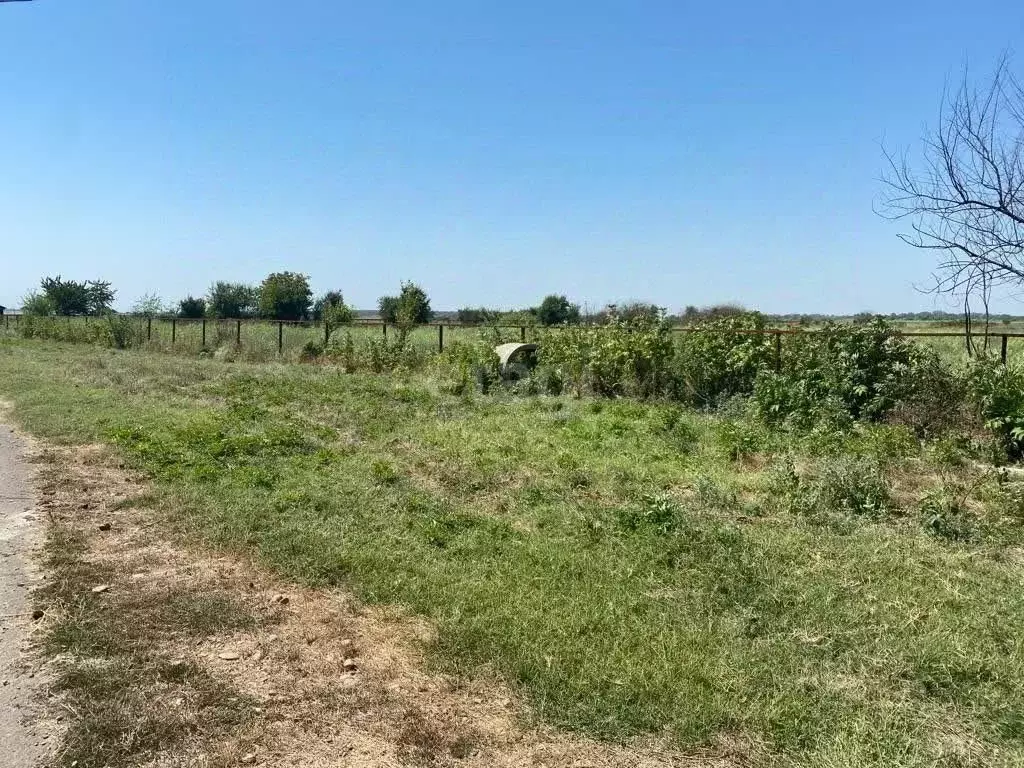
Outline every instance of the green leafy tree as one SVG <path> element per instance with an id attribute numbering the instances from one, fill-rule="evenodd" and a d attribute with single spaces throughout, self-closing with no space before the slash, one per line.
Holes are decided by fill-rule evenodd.
<path id="1" fill-rule="evenodd" d="M 398 323 L 428 324 L 432 319 L 434 314 L 430 306 L 430 301 L 424 290 L 417 284 L 410 282 L 403 282 L 398 300 Z"/>
<path id="2" fill-rule="evenodd" d="M 155 317 L 167 313 L 169 310 L 165 306 L 162 299 L 157 294 L 144 294 L 132 307 L 132 314 L 141 315 L 147 317 Z"/>
<path id="3" fill-rule="evenodd" d="M 211 286 L 206 302 L 207 312 L 212 317 L 221 319 L 230 318 L 241 318 L 251 316 L 256 306 L 256 289 L 246 284 L 218 281 Z"/>
<path id="4" fill-rule="evenodd" d="M 206 300 L 202 298 L 198 298 L 189 296 L 179 302 L 178 315 L 183 318 L 197 319 L 205 316 L 206 312 Z"/>
<path id="5" fill-rule="evenodd" d="M 326 322 L 326 332 L 328 340 L 332 331 L 342 326 L 350 324 L 354 318 L 354 312 L 344 301 L 342 293 L 338 291 L 329 291 L 314 302 L 312 313 L 314 320 Z"/>
<path id="6" fill-rule="evenodd" d="M 570 302 L 566 296 L 552 294 L 544 298 L 537 310 L 537 316 L 540 323 L 546 326 L 573 324 L 578 323 L 580 318 L 580 310 L 579 306 Z"/>
<path id="7" fill-rule="evenodd" d="M 262 283 L 258 291 L 258 310 L 261 317 L 270 319 L 294 321 L 306 319 L 310 312 L 312 301 L 312 293 L 307 275 L 285 271 L 268 275 Z"/>
<path id="8" fill-rule="evenodd" d="M 398 312 L 398 296 L 381 296 L 378 301 L 378 310 L 380 318 L 387 323 L 396 323 Z"/>
<path id="9" fill-rule="evenodd" d="M 64 316 L 97 315 L 109 312 L 116 293 L 107 281 L 82 281 L 64 280 L 59 276 L 43 278 L 41 282 L 42 293 L 51 304 L 54 314 Z"/>
<path id="10" fill-rule="evenodd" d="M 337 304 L 344 304 L 343 295 L 340 291 L 333 290 L 327 292 L 316 299 L 312 306 L 311 314 L 314 321 L 320 321 L 324 320 L 325 308 Z"/>
<path id="11" fill-rule="evenodd" d="M 470 307 L 465 307 L 457 310 L 457 319 L 459 323 L 467 325 L 481 325 L 493 322 L 496 318 L 498 313 L 483 307 L 474 308 Z"/>
<path id="12" fill-rule="evenodd" d="M 40 317 L 51 316 L 55 314 L 55 308 L 52 301 L 45 294 L 37 292 L 33 292 L 26 295 L 22 301 L 22 313 L 28 316 Z"/>
<path id="13" fill-rule="evenodd" d="M 428 296 L 420 286 L 412 282 L 402 282 L 399 296 L 384 296 L 379 299 L 378 304 L 380 316 L 385 322 L 397 324 L 401 327 L 411 328 L 416 325 L 428 323 L 433 317 L 433 313 Z"/>

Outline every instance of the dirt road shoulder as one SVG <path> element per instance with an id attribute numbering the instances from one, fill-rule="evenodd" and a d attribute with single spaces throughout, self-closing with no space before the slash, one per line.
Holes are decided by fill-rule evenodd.
<path id="1" fill-rule="evenodd" d="M 25 457 L 25 444 L 10 427 L 0 423 L 0 744 L 3 750 L 4 764 L 16 768 L 31 768 L 41 762 L 46 754 L 45 739 L 34 713 L 37 679 L 24 658 L 32 619 L 30 593 L 34 577 L 29 554 L 36 542 L 37 524 L 34 496 L 30 482 L 30 470 Z"/>

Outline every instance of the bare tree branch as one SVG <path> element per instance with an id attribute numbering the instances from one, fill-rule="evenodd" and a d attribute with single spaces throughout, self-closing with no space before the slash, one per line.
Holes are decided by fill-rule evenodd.
<path id="1" fill-rule="evenodd" d="M 971 296 L 981 299 L 987 324 L 989 300 L 994 287 L 1024 287 L 1024 88 L 1010 71 L 1008 57 L 1002 56 L 986 88 L 973 87 L 965 75 L 957 92 L 943 96 L 938 130 L 923 140 L 923 162 L 917 167 L 910 165 L 907 152 L 884 151 L 888 168 L 883 180 L 887 192 L 880 215 L 909 222 L 909 230 L 899 237 L 913 247 L 941 252 L 935 271 L 932 292 L 964 296 L 965 328 L 970 336 L 972 319 Z"/>

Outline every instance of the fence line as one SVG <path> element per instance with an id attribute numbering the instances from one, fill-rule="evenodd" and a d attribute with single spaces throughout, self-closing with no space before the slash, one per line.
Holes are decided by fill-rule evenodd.
<path id="1" fill-rule="evenodd" d="M 337 330 L 324 321 L 288 320 L 276 320 L 257 318 L 185 318 L 174 316 L 147 316 L 124 313 L 116 316 L 145 321 L 146 342 L 153 342 L 153 321 L 170 324 L 170 342 L 172 349 L 178 342 L 178 325 L 201 327 L 201 349 L 207 349 L 207 324 L 234 324 L 235 345 L 242 346 L 242 326 L 277 326 L 277 353 L 284 354 L 284 328 L 323 329 L 324 344 L 329 342 L 332 331 Z M 825 333 L 824 329 L 785 328 L 737 329 L 712 328 L 689 326 L 673 326 L 668 329 L 674 333 L 703 333 L 731 335 L 773 336 L 775 344 L 776 365 L 780 365 L 782 337 L 816 335 Z M 520 342 L 526 343 L 528 330 L 562 330 L 573 327 L 603 328 L 597 325 L 581 326 L 546 326 L 506 324 L 469 324 L 457 322 L 438 321 L 417 325 L 415 329 L 435 328 L 437 333 L 437 349 L 440 354 L 445 349 L 445 329 L 490 329 L 519 331 Z M 1006 364 L 1009 340 L 1024 338 L 1024 332 L 990 332 L 970 332 L 971 339 L 1000 339 L 1000 360 Z M 941 338 L 967 340 L 968 334 L 964 331 L 933 332 L 894 330 L 894 335 L 910 338 Z M 359 318 L 341 327 L 381 328 L 383 338 L 388 339 L 388 327 L 397 328 L 396 324 L 374 318 Z M 1 316 L 6 330 L 20 327 L 24 314 L 7 314 Z M 70 325 L 73 320 L 89 322 L 98 318 L 88 316 L 62 317 Z"/>

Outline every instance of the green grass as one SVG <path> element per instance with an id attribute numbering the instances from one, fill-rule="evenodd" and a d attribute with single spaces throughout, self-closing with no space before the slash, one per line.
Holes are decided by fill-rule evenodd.
<path id="1" fill-rule="evenodd" d="M 16 417 L 33 432 L 55 441 L 114 441 L 181 509 L 181 524 L 216 543 L 253 552 L 288 576 L 308 583 L 345 585 L 370 602 L 400 604 L 438 624 L 434 663 L 459 672 L 495 671 L 522 689 L 540 719 L 611 739 L 659 733 L 684 749 L 724 738 L 756 745 L 757 763 L 798 766 L 1018 765 L 1024 762 L 1024 596 L 1021 586 L 1022 512 L 1016 483 L 978 476 L 954 449 L 922 446 L 898 429 L 880 426 L 850 435 L 788 436 L 731 417 L 698 414 L 665 404 L 559 398 L 457 397 L 442 393 L 429 378 L 342 375 L 333 368 L 221 362 L 57 344 L 0 341 L 0 396 L 14 401 Z M 944 537 L 934 515 L 970 515 L 972 536 Z M 936 489 L 955 495 L 964 487 L 964 504 L 942 506 L 933 501 Z"/>
<path id="2" fill-rule="evenodd" d="M 275 321 L 242 320 L 240 330 L 236 320 L 206 320 L 205 348 L 203 341 L 203 321 L 187 319 L 153 319 L 150 323 L 144 318 L 131 318 L 130 322 L 147 350 L 184 355 L 197 355 L 204 350 L 211 351 L 222 350 L 231 357 L 252 362 L 266 362 L 280 359 L 295 363 L 307 342 L 322 343 L 324 339 L 324 326 L 314 323 L 285 323 L 281 329 L 279 354 L 279 327 Z M 437 326 L 423 326 L 412 329 L 407 340 L 413 349 L 426 353 L 438 351 L 441 340 Z M 335 334 L 349 333 L 358 347 L 385 337 L 383 326 L 356 323 L 334 331 Z M 458 341 L 471 342 L 480 337 L 481 329 L 470 327 L 446 326 L 443 332 L 443 342 L 446 347 Z M 61 328 L 82 329 L 88 324 L 103 323 L 103 319 L 84 317 L 54 319 Z M 19 320 L 6 317 L 0 323 L 0 337 L 18 337 Z M 500 330 L 503 339 L 520 340 L 521 328 L 507 327 Z M 393 325 L 387 328 L 387 338 L 394 340 L 397 330 Z M 526 328 L 527 339 L 535 338 L 535 328 Z"/>

